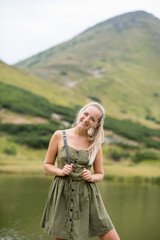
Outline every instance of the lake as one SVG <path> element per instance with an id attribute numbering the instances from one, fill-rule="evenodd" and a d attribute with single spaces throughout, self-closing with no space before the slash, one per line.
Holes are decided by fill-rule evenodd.
<path id="1" fill-rule="evenodd" d="M 41 217 L 45 204 L 52 179 L 52 177 L 47 175 L 37 177 L 37 176 L 4 175 L 3 175 L 0 175 L 0 240 L 53 240 L 53 238 L 44 233 L 42 228 L 39 227 Z M 116 228 L 121 240 L 152 240 L 150 239 L 159 240 L 160 238 L 160 229 L 159 225 L 160 221 L 160 214 L 159 210 L 160 200 L 160 186 L 158 185 L 115 182 L 105 181 L 97 184 L 101 192 L 103 200 L 110 217 Z M 92 238 L 92 240 L 97 240 L 100 238 Z"/>

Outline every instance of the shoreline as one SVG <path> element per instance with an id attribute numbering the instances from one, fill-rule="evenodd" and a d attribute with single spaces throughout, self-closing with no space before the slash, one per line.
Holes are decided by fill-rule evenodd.
<path id="1" fill-rule="evenodd" d="M 150 184 L 156 184 L 160 185 L 160 175 L 158 176 L 142 176 L 138 175 L 128 176 L 116 175 L 105 173 L 102 181 L 108 181 L 124 183 L 136 183 L 141 184 L 145 183 Z M 29 177 L 40 177 L 54 178 L 54 175 L 48 173 L 44 171 L 28 171 L 20 170 L 22 171 L 4 170 L 0 169 L 0 176 L 11 176 L 22 177 L 20 176 Z"/>

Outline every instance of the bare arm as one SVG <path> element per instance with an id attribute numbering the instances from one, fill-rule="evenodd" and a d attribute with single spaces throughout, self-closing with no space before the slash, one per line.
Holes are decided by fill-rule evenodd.
<path id="1" fill-rule="evenodd" d="M 103 165 L 102 150 L 101 146 L 100 149 L 98 151 L 93 164 L 94 174 L 90 174 L 92 173 L 88 170 L 86 169 L 83 170 L 82 175 L 83 173 L 83 178 L 88 181 L 93 182 L 97 182 L 102 181 L 104 176 Z"/>
<path id="2" fill-rule="evenodd" d="M 53 135 L 50 141 L 48 149 L 44 163 L 44 167 L 46 171 L 53 174 L 54 175 L 60 176 L 64 176 L 70 174 L 70 173 L 72 169 L 72 165 L 70 165 L 66 164 L 63 169 L 58 168 L 55 166 L 55 162 L 58 150 L 58 144 L 60 140 L 61 136 L 61 132 L 60 131 L 56 131 Z"/>

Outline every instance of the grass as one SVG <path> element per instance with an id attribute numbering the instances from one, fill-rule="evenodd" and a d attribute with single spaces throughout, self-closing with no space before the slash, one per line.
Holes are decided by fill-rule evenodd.
<path id="1" fill-rule="evenodd" d="M 27 146 L 9 142 L 5 135 L 0 140 L 0 174 L 20 174 L 31 175 L 29 174 L 36 175 L 45 175 L 46 173 L 43 167 L 43 162 L 45 158 L 46 153 L 46 149 L 37 150 L 27 147 Z M 112 161 L 104 158 L 104 171 L 105 175 L 104 179 L 108 181 L 108 180 L 117 181 L 140 182 L 144 182 L 160 183 L 160 162 L 155 160 L 146 161 L 140 162 L 142 163 L 135 164 L 128 160 L 117 162 Z M 6 147 L 12 148 L 16 150 L 16 155 L 10 155 L 3 152 Z"/>
<path id="2" fill-rule="evenodd" d="M 1 136 L 0 143 L 0 173 L 24 174 L 28 174 L 37 173 L 37 174 L 42 173 L 43 175 L 43 162 L 45 157 L 46 151 L 47 150 L 38 150 L 30 148 L 24 145 L 19 146 L 19 144 L 8 141 L 7 137 L 5 136 Z M 16 153 L 15 155 L 3 153 L 6 148 L 13 149 L 15 149 Z"/>
<path id="3" fill-rule="evenodd" d="M 154 164 L 154 165 L 144 161 L 145 162 L 137 164 L 125 163 L 105 163 L 104 166 L 104 171 L 106 175 L 112 175 L 122 177 L 136 176 L 147 177 L 155 177 L 160 176 L 160 164 L 159 162 Z"/>

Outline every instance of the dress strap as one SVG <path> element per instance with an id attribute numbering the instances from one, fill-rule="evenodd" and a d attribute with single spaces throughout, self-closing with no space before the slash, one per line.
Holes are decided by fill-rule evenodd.
<path id="1" fill-rule="evenodd" d="M 69 166 L 71 164 L 70 161 L 69 154 L 68 150 L 67 141 L 65 130 L 63 130 L 63 137 L 65 149 L 66 151 L 67 159 Z"/>
<path id="2" fill-rule="evenodd" d="M 87 169 L 89 169 L 89 160 L 88 158 L 88 162 L 86 168 Z"/>

